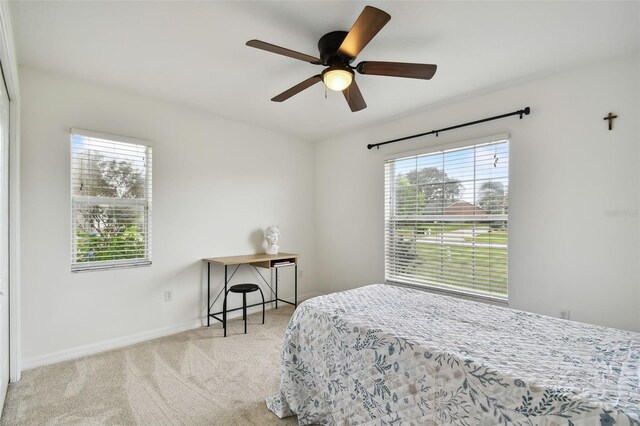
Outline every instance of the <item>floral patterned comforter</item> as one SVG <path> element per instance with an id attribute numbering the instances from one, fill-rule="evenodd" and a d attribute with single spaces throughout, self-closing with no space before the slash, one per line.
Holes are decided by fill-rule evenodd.
<path id="1" fill-rule="evenodd" d="M 382 425 L 422 425 L 437 424 L 474 425 L 640 425 L 640 334 L 557 319 L 395 286 L 377 284 L 311 299 L 297 307 L 286 332 L 281 357 L 282 378 L 279 395 L 267 398 L 267 407 L 280 417 L 297 415 L 299 424 Z"/>

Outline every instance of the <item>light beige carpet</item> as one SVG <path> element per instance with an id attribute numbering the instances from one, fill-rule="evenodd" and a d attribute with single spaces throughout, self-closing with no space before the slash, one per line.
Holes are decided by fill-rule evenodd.
<path id="1" fill-rule="evenodd" d="M 279 356 L 284 330 L 293 311 L 292 306 L 267 311 L 265 326 L 261 324 L 261 313 L 249 316 L 248 335 L 243 334 L 242 320 L 231 320 L 228 336 L 223 339 L 221 325 L 198 329 L 91 356 L 25 371 L 20 382 L 10 385 L 0 425 L 47 425 L 64 424 L 97 425 L 274 425 L 297 424 L 296 418 L 279 419 L 266 408 L 265 397 L 277 393 L 279 381 Z"/>

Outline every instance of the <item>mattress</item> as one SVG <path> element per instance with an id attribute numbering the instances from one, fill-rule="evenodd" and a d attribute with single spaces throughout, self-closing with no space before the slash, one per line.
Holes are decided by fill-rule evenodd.
<path id="1" fill-rule="evenodd" d="M 287 328 L 281 353 L 281 383 L 278 395 L 267 398 L 267 407 L 279 417 L 297 415 L 299 424 L 379 425 L 430 424 L 479 425 L 640 425 L 640 334 L 564 320 L 390 285 L 376 284 L 306 300 L 297 308 Z"/>

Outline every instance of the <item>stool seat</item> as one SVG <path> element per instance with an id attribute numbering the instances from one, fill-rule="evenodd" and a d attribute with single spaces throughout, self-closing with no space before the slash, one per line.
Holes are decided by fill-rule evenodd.
<path id="1" fill-rule="evenodd" d="M 247 294 L 256 291 L 260 292 L 262 299 L 262 324 L 264 324 L 265 318 L 265 308 L 264 295 L 259 285 L 252 283 L 244 283 L 240 284 L 237 284 L 230 287 L 226 291 L 223 303 L 223 319 L 224 335 L 226 338 L 227 330 L 226 324 L 227 299 L 228 293 L 241 293 L 243 298 L 243 306 L 242 306 L 244 325 L 244 333 L 247 334 Z"/>
<path id="2" fill-rule="evenodd" d="M 257 291 L 261 288 L 256 284 L 249 283 L 245 283 L 243 284 L 239 284 L 231 286 L 228 291 L 235 293 L 246 293 L 250 292 Z"/>

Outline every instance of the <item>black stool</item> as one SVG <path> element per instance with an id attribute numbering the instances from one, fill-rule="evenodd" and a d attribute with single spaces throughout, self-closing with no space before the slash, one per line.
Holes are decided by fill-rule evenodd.
<path id="1" fill-rule="evenodd" d="M 264 324 L 265 316 L 265 312 L 264 295 L 260 287 L 256 284 L 248 283 L 240 284 L 234 285 L 229 288 L 225 294 L 223 305 L 224 325 L 224 335 L 226 338 L 226 320 L 227 300 L 227 296 L 229 292 L 238 293 L 242 293 L 243 297 L 243 309 L 244 331 L 245 335 L 247 332 L 247 306 L 246 297 L 247 293 L 250 293 L 256 291 L 260 291 L 262 298 L 263 313 L 262 320 L 262 324 Z"/>

